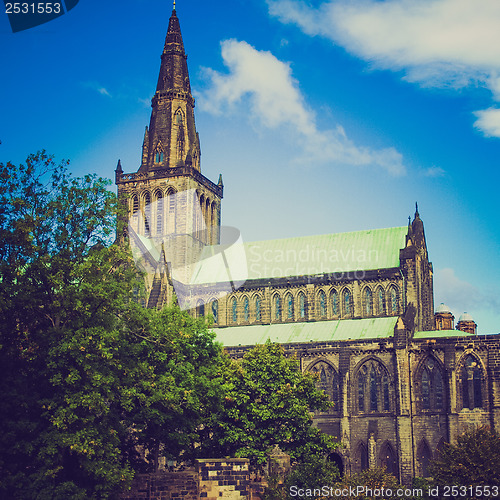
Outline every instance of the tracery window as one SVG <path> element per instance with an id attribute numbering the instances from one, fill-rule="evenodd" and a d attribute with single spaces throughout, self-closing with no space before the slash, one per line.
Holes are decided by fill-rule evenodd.
<path id="1" fill-rule="evenodd" d="M 218 323 L 218 301 L 216 300 L 215 299 L 212 303 L 212 314 L 214 319 L 214 323 Z"/>
<path id="2" fill-rule="evenodd" d="M 373 312 L 372 303 L 372 293 L 370 288 L 366 287 L 364 293 L 364 297 L 365 315 L 368 316 L 372 316 Z"/>
<path id="3" fill-rule="evenodd" d="M 291 293 L 288 293 L 286 297 L 287 309 L 287 319 L 293 319 L 294 317 L 294 308 L 293 297 Z"/>
<path id="4" fill-rule="evenodd" d="M 300 292 L 299 295 L 299 314 L 301 319 L 305 318 L 306 312 L 306 306 L 305 297 L 304 293 Z"/>
<path id="5" fill-rule="evenodd" d="M 318 309 L 320 318 L 321 317 L 325 317 L 326 315 L 326 296 L 324 291 L 322 290 L 321 289 L 318 295 L 318 304 L 319 308 Z"/>
<path id="6" fill-rule="evenodd" d="M 444 408 L 444 386 L 442 373 L 437 362 L 430 356 L 424 363 L 420 379 L 421 387 L 422 409 L 429 410 L 439 410 Z"/>
<path id="7" fill-rule="evenodd" d="M 243 302 L 244 316 L 244 321 L 247 322 L 249 321 L 249 301 L 247 297 L 245 297 Z"/>
<path id="8" fill-rule="evenodd" d="M 157 150 L 155 154 L 155 161 L 156 163 L 160 163 L 163 162 L 164 156 L 164 154 L 162 150 Z"/>
<path id="9" fill-rule="evenodd" d="M 233 297 L 232 300 L 231 304 L 232 310 L 232 321 L 233 323 L 237 323 L 237 318 L 238 320 L 237 313 L 237 302 L 235 297 Z"/>
<path id="10" fill-rule="evenodd" d="M 332 314 L 335 318 L 335 316 L 339 316 L 339 312 L 338 295 L 335 289 L 331 293 Z"/>
<path id="11" fill-rule="evenodd" d="M 318 375 L 317 388 L 322 390 L 328 395 L 328 400 L 334 403 L 334 406 L 328 411 L 335 412 L 340 411 L 340 382 L 338 373 L 330 364 L 324 361 L 319 361 L 309 370 L 310 372 Z"/>
<path id="12" fill-rule="evenodd" d="M 371 412 L 390 411 L 391 407 L 391 400 L 389 379 L 388 374 L 382 364 L 374 360 L 370 360 L 359 369 L 357 379 L 358 403 L 358 412 Z"/>
<path id="13" fill-rule="evenodd" d="M 480 364 L 476 358 L 470 354 L 466 357 L 462 372 L 462 393 L 463 407 L 471 409 L 476 408 L 481 408 L 483 405 L 482 389 L 483 379 L 482 369 Z"/>

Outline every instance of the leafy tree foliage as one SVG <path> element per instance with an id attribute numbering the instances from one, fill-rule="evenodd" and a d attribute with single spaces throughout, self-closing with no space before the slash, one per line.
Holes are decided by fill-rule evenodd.
<path id="1" fill-rule="evenodd" d="M 440 453 L 439 457 L 431 464 L 431 473 L 436 485 L 492 486 L 500 486 L 500 435 L 486 427 L 480 427 L 469 430 L 457 438 L 457 444 L 446 444 Z"/>
<path id="2" fill-rule="evenodd" d="M 131 298 L 140 285 L 132 262 L 124 245 L 110 245 L 121 212 L 116 198 L 107 188 L 108 182 L 93 176 L 75 179 L 68 175 L 65 164 L 56 165 L 52 158 L 43 152 L 28 158 L 25 165 L 0 164 L 0 395 L 2 402 L 0 406 L 0 494 L 3 498 L 72 499 L 107 498 L 130 481 L 135 471 L 147 466 L 136 451 L 139 445 L 151 451 L 155 460 L 160 452 L 159 443 L 165 443 L 169 455 L 177 455 L 191 442 L 206 408 L 220 391 L 214 386 L 218 379 L 209 375 L 220 353 L 205 322 L 191 318 L 174 306 L 161 312 L 144 310 Z"/>
<path id="3" fill-rule="evenodd" d="M 286 358 L 279 346 L 271 344 L 256 347 L 239 363 L 222 354 L 206 321 L 191 317 L 174 305 L 160 311 L 143 309 L 138 303 L 142 279 L 137 274 L 127 246 L 111 244 L 125 217 L 108 181 L 89 175 L 77 180 L 67 173 L 67 162 L 57 165 L 52 157 L 43 152 L 29 156 L 24 165 L 0 164 L 0 426 L 0 498 L 51 500 L 110 498 L 130 482 L 135 472 L 155 469 L 161 456 L 179 460 L 190 460 L 197 456 L 248 456 L 255 465 L 264 463 L 268 449 L 277 442 L 296 459 L 334 448 L 333 440 L 312 427 L 311 411 L 326 409 L 329 405 L 324 394 L 316 389 L 314 376 L 301 373 L 295 360 Z"/>
<path id="4" fill-rule="evenodd" d="M 207 439 L 203 448 L 206 455 L 248 457 L 254 466 L 261 466 L 266 460 L 268 451 L 277 443 L 282 450 L 290 454 L 293 459 L 305 461 L 306 457 L 321 454 L 328 450 L 333 450 L 337 445 L 330 436 L 324 434 L 312 426 L 312 411 L 325 410 L 331 406 L 324 392 L 316 389 L 316 379 L 312 374 L 302 373 L 295 359 L 286 357 L 281 346 L 268 342 L 247 352 L 241 361 L 232 361 L 227 359 L 221 375 L 224 385 L 224 400 L 221 407 L 212 413 L 212 417 L 207 426 Z"/>

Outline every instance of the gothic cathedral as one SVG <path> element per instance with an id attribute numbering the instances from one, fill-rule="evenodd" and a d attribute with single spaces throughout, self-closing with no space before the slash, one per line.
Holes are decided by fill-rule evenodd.
<path id="1" fill-rule="evenodd" d="M 147 307 L 159 307 L 182 294 L 194 315 L 212 314 L 217 338 L 233 356 L 240 357 L 254 345 L 269 340 L 280 343 L 288 353 L 298 356 L 302 369 L 318 373 L 318 384 L 335 404 L 329 412 L 315 414 L 315 425 L 338 438 L 346 446 L 331 456 L 344 473 L 356 472 L 372 466 L 384 465 L 407 485 L 414 476 L 426 477 L 430 461 L 444 442 L 451 442 L 470 425 L 487 425 L 500 431 L 500 340 L 498 335 L 477 335 L 474 319 L 464 312 L 455 328 L 453 315 L 443 303 L 434 311 L 432 264 L 429 260 L 423 222 L 416 207 L 414 218 L 401 227 L 246 243 L 236 253 L 230 254 L 228 245 L 221 245 L 221 201 L 224 193 L 221 175 L 216 185 L 201 173 L 201 150 L 194 117 L 194 105 L 179 22 L 174 8 L 169 22 L 149 126 L 145 130 L 141 165 L 136 173 L 125 174 L 119 161 L 115 174 L 119 197 L 127 204 L 129 213 L 129 238 L 146 275 Z M 231 256 L 240 255 L 245 268 L 244 277 L 236 281 L 227 266 Z"/>

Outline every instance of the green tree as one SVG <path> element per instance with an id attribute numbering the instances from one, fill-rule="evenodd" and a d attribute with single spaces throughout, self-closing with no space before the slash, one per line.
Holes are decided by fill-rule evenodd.
<path id="1" fill-rule="evenodd" d="M 451 485 L 476 486 L 495 486 L 500 487 L 500 435 L 486 427 L 479 427 L 468 430 L 458 437 L 456 444 L 445 444 L 438 457 L 431 465 L 431 473 L 435 484 L 441 486 Z"/>
<path id="2" fill-rule="evenodd" d="M 276 443 L 295 460 L 305 461 L 306 457 L 323 454 L 337 446 L 333 439 L 312 426 L 312 411 L 325 410 L 331 406 L 324 392 L 317 389 L 315 385 L 317 381 L 312 374 L 302 373 L 296 359 L 286 357 L 281 346 L 269 342 L 258 346 L 247 352 L 241 361 L 227 359 L 221 367 L 221 378 L 224 389 L 224 400 L 218 410 L 213 412 L 206 428 L 207 434 L 202 447 L 207 456 L 236 456 L 250 458 L 253 467 L 261 467 L 266 461 L 268 452 Z"/>
<path id="3" fill-rule="evenodd" d="M 117 225 L 124 219 L 115 195 L 108 190 L 109 182 L 94 176 L 75 179 L 68 175 L 65 163 L 58 165 L 44 152 L 28 157 L 25 165 L 0 164 L 0 397 L 2 401 L 0 408 L 0 496 L 5 498 L 78 499 L 108 498 L 130 481 L 135 471 L 155 464 L 160 453 L 159 442 L 166 443 L 164 454 L 179 455 L 196 438 L 201 419 L 214 398 L 220 397 L 216 378 L 209 373 L 217 364 L 220 349 L 216 346 L 205 322 L 194 319 L 174 306 L 164 311 L 146 311 L 132 299 L 141 282 L 125 245 L 111 245 Z M 137 455 L 137 445 L 151 451 L 149 466 Z"/>

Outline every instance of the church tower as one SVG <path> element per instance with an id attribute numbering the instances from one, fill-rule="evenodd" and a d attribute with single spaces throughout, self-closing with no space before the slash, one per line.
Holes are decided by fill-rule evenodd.
<path id="1" fill-rule="evenodd" d="M 120 161 L 115 171 L 115 181 L 118 188 L 118 196 L 128 206 L 129 236 L 145 252 L 155 256 L 149 259 L 146 282 L 150 297 L 148 305 L 159 306 L 169 299 L 163 290 L 168 272 L 168 264 L 175 261 L 178 268 L 188 268 L 205 245 L 218 245 L 220 237 L 221 202 L 223 195 L 222 175 L 216 184 L 201 174 L 201 153 L 199 137 L 196 130 L 194 113 L 195 101 L 192 95 L 185 51 L 179 22 L 174 2 L 163 49 L 156 91 L 152 99 L 150 121 L 144 135 L 141 162 L 137 173 L 124 173 Z M 150 300 L 158 294 L 158 300 Z M 189 278 L 187 269 L 185 278 Z"/>

